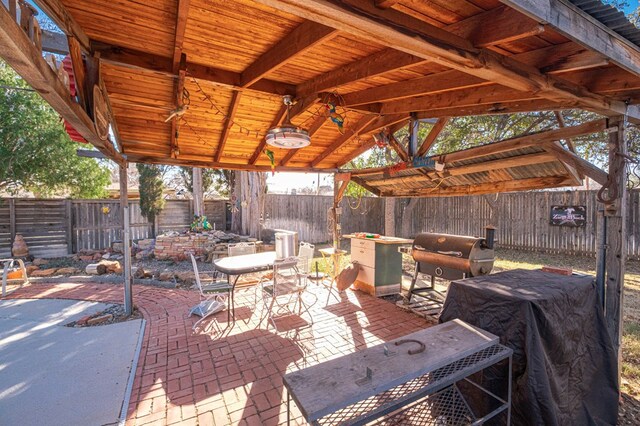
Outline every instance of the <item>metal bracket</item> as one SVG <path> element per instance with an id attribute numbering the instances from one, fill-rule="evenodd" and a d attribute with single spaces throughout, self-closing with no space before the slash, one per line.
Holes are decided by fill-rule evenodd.
<path id="1" fill-rule="evenodd" d="M 371 369 L 368 367 L 366 367 L 366 376 L 356 380 L 355 382 L 358 386 L 362 386 L 370 382 L 371 382 L 373 373 Z"/>

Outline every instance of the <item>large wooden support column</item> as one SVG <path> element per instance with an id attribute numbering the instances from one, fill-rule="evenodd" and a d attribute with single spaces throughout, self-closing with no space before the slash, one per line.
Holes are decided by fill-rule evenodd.
<path id="1" fill-rule="evenodd" d="M 204 215 L 203 185 L 202 174 L 202 169 L 197 167 L 193 167 L 192 170 L 193 207 L 194 215 L 200 216 Z"/>
<path id="2" fill-rule="evenodd" d="M 124 306 L 126 315 L 131 315 L 133 311 L 132 285 L 133 283 L 131 266 L 131 241 L 129 205 L 128 201 L 127 166 L 125 162 L 125 165 L 120 165 L 119 171 L 120 191 L 120 205 L 123 217 L 123 263 L 124 285 Z"/>
<path id="3" fill-rule="evenodd" d="M 627 235 L 626 225 L 627 219 L 627 184 L 626 161 L 627 149 L 625 137 L 624 121 L 621 116 L 610 120 L 608 127 L 618 127 L 618 131 L 609 135 L 609 185 L 607 196 L 610 200 L 605 206 L 604 214 L 606 218 L 606 242 L 607 250 L 604 259 L 604 270 L 606 279 L 605 298 L 605 310 L 606 324 L 618 354 L 620 372 L 621 353 L 620 349 L 622 333 L 624 276 L 626 267 L 627 249 L 626 239 Z"/>
<path id="4" fill-rule="evenodd" d="M 384 210 L 385 214 L 384 225 L 384 230 L 385 236 L 395 237 L 395 198 L 391 197 L 384 197 Z"/>
<path id="5" fill-rule="evenodd" d="M 340 247 L 341 226 L 340 219 L 342 213 L 342 209 L 339 206 L 351 178 L 350 173 L 336 173 L 334 176 L 334 200 L 331 214 L 333 221 L 332 235 L 333 237 L 333 248 L 337 251 Z"/>

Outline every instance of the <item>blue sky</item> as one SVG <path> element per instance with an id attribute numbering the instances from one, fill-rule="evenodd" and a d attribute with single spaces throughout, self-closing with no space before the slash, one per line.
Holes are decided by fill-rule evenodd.
<path id="1" fill-rule="evenodd" d="M 627 0 L 627 1 L 629 5 L 626 7 L 624 9 L 625 14 L 628 14 L 634 11 L 638 6 L 638 0 Z"/>

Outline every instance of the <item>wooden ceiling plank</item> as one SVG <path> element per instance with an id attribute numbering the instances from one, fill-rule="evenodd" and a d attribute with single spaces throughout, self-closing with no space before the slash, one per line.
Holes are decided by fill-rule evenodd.
<path id="1" fill-rule="evenodd" d="M 90 39 L 74 18 L 69 13 L 66 8 L 60 0 L 36 0 L 34 1 L 47 16 L 68 36 L 72 36 L 76 38 L 85 52 L 90 52 Z"/>
<path id="2" fill-rule="evenodd" d="M 322 127 L 326 123 L 327 119 L 326 115 L 319 115 L 314 121 L 311 125 L 308 130 L 309 136 L 312 138 Z M 283 158 L 280 162 L 280 166 L 286 166 L 291 160 L 301 149 L 295 149 L 289 151 Z"/>
<path id="3" fill-rule="evenodd" d="M 640 120 L 640 109 L 636 107 L 628 108 L 625 103 L 592 93 L 582 87 L 569 84 L 512 59 L 486 49 L 477 49 L 471 46 L 469 42 L 446 31 L 391 9 L 380 10 L 367 0 L 347 0 L 339 2 L 335 0 L 256 0 L 259 2 L 289 13 L 327 25 L 356 36 L 371 40 L 442 65 L 518 90 L 535 93 L 541 97 L 556 101 L 576 101 L 580 107 L 593 109 L 609 115 L 625 114 L 634 120 Z M 637 62 L 640 67 L 640 58 Z"/>
<path id="4" fill-rule="evenodd" d="M 65 119 L 89 142 L 118 164 L 122 164 L 126 162 L 109 141 L 103 141 L 97 135 L 94 124 L 85 111 L 79 104 L 73 102 L 68 89 L 62 82 L 43 58 L 41 53 L 13 19 L 6 8 L 0 6 L 0 43 L 3 47 L 0 51 L 0 56 Z"/>
<path id="5" fill-rule="evenodd" d="M 375 6 L 379 8 L 385 9 L 390 8 L 399 3 L 401 1 L 399 0 L 375 0 Z"/>
<path id="6" fill-rule="evenodd" d="M 256 149 L 250 158 L 248 164 L 251 166 L 255 166 L 256 163 L 266 146 L 266 138 L 262 138 L 258 145 Z M 270 128 L 276 127 L 280 125 L 286 117 L 287 109 L 286 105 L 283 105 L 277 113 L 269 127 Z"/>
<path id="7" fill-rule="evenodd" d="M 446 125 L 449 121 L 449 117 L 442 117 L 444 118 L 439 118 L 425 138 L 417 152 L 417 156 L 422 156 L 427 154 Z"/>
<path id="8" fill-rule="evenodd" d="M 345 84 L 382 74 L 391 71 L 401 69 L 413 65 L 426 62 L 424 59 L 401 52 L 395 49 L 385 49 L 367 57 L 339 67 L 333 70 L 315 77 L 297 86 L 296 92 L 301 96 L 308 96 L 312 94 L 330 90 Z"/>
<path id="9" fill-rule="evenodd" d="M 217 150 L 214 158 L 215 162 L 219 163 L 223 155 L 225 145 L 234 119 L 239 105 L 242 94 L 242 92 L 238 91 L 234 91 L 231 100 L 230 104 L 224 123 L 222 131 L 220 136 Z"/>
<path id="10" fill-rule="evenodd" d="M 345 133 L 339 137 L 321 154 L 314 159 L 311 164 L 311 167 L 315 167 L 325 159 L 339 149 L 358 135 L 361 131 L 363 129 L 377 118 L 371 115 L 365 115 L 356 122 L 352 127 L 345 129 Z"/>
<path id="11" fill-rule="evenodd" d="M 258 58 L 241 73 L 240 86 L 247 87 L 254 83 L 269 73 L 276 70 L 298 56 L 303 54 L 318 45 L 329 40 L 337 35 L 337 31 L 330 27 L 310 21 L 305 21 Z"/>

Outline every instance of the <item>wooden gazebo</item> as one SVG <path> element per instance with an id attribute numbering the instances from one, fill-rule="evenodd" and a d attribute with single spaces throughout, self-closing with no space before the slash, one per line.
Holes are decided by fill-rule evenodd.
<path id="1" fill-rule="evenodd" d="M 625 235 L 625 123 L 639 121 L 640 60 L 639 33 L 620 12 L 595 0 L 167 0 L 148 2 L 125 0 L 34 0 L 65 34 L 66 39 L 39 31 L 31 6 L 8 0 L 9 8 L 0 7 L 0 55 L 39 92 L 82 137 L 124 168 L 129 161 L 257 171 L 334 171 L 342 183 L 352 179 L 381 196 L 441 196 L 577 185 L 586 174 L 609 189 L 607 204 L 606 311 L 612 333 L 619 343 L 625 244 L 617 244 Z M 432 158 L 428 151 L 450 117 L 564 109 L 579 108 L 599 113 L 605 118 L 574 127 L 566 127 Z M 290 95 L 297 101 L 290 111 L 293 124 L 307 128 L 312 144 L 302 149 L 286 150 L 266 147 L 265 133 L 285 120 L 282 95 Z M 608 171 L 598 169 L 558 142 L 579 135 L 607 131 L 611 156 Z M 376 145 L 373 136 L 387 135 L 387 144 L 397 151 L 401 164 L 382 170 L 350 171 L 341 169 L 347 162 Z M 42 56 L 42 49 L 70 53 L 78 94 L 75 98 Z M 416 123 L 423 119 L 437 119 L 425 141 L 417 141 Z M 412 131 L 408 149 L 393 140 L 393 132 L 408 123 Z M 126 303 L 131 306 L 130 275 L 126 275 Z M 343 191 L 337 188 L 336 201 Z"/>

